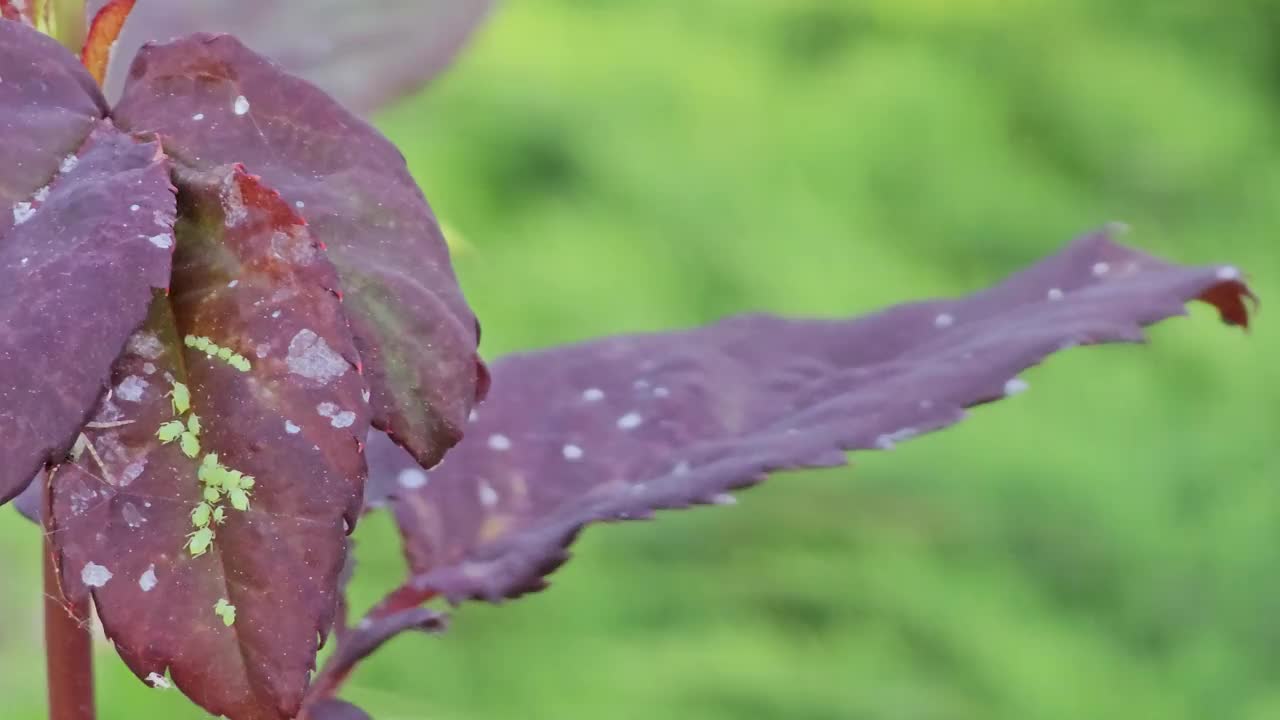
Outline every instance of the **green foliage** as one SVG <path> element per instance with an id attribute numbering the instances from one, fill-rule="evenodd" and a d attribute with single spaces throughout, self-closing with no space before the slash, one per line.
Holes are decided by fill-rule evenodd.
<path id="1" fill-rule="evenodd" d="M 1230 260 L 1263 274 L 1280 265 L 1273 235 L 1280 222 L 1280 94 L 1274 83 L 1280 14 L 1267 3 L 1027 0 L 1016 10 L 993 0 L 547 2 L 506 4 L 462 64 L 427 93 L 382 117 L 441 215 L 468 237 L 456 266 L 484 328 L 487 355 L 612 332 L 689 325 L 745 309 L 831 314 L 974 288 L 1049 252 L 1073 233 L 1114 218 L 1133 224 L 1136 244 L 1190 263 Z M 361 667 L 348 695 L 378 718 L 612 717 L 962 720 L 1271 718 L 1280 713 L 1280 643 L 1275 428 L 1280 427 L 1280 338 L 1265 307 L 1252 338 L 1224 332 L 1208 317 L 1159 329 L 1160 353 L 1114 347 L 1068 354 L 1028 376 L 1032 389 L 957 428 L 888 453 L 860 455 L 854 468 L 789 476 L 742 495 L 738 508 L 664 515 L 661 522 L 589 531 L 548 592 L 498 608 L 466 606 L 442 639 L 403 638 Z M 0 630 L 0 688 L 17 720 L 41 717 L 40 667 L 22 660 L 39 643 L 36 594 L 39 535 L 9 512 L 0 516 L 0 547 L 28 563 L 6 568 L 0 607 L 17 621 Z M 127 719 L 137 697 L 173 719 L 202 717 L 174 692 L 165 703 L 127 674 L 104 646 L 100 691 L 103 720 Z M 374 517 L 361 528 L 355 598 L 367 603 L 402 574 L 389 521 Z M 1274 276 L 1254 278 L 1262 297 L 1278 295 Z"/>

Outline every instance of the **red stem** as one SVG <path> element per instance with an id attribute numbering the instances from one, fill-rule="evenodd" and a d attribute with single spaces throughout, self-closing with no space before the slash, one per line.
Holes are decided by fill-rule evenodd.
<path id="1" fill-rule="evenodd" d="M 87 599 L 73 603 L 63 594 L 54 562 L 54 550 L 46 534 L 43 551 L 45 607 L 45 631 L 49 720 L 94 720 L 95 714 L 91 621 Z"/>

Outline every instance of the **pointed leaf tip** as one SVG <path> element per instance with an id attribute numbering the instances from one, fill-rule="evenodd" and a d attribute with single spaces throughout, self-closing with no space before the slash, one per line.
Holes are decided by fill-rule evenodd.
<path id="1" fill-rule="evenodd" d="M 126 22 L 135 5 L 136 0 L 110 0 L 96 12 L 90 25 L 87 38 L 81 53 L 82 62 L 99 86 L 104 85 L 113 49 Z"/>

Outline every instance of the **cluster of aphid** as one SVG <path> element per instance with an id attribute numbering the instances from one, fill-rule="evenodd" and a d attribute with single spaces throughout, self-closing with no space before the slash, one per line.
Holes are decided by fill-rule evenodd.
<path id="1" fill-rule="evenodd" d="M 188 335 L 183 339 L 186 346 L 206 353 L 208 357 L 222 360 L 241 372 L 248 372 L 252 367 L 250 361 L 241 355 L 226 347 L 222 347 L 211 341 L 208 337 Z"/>
<path id="2" fill-rule="evenodd" d="M 197 471 L 197 477 L 202 486 L 202 500 L 191 512 L 190 517 L 194 531 L 187 536 L 186 549 L 193 558 L 201 557 L 211 549 L 215 536 L 213 527 L 225 521 L 226 511 L 222 503 L 224 499 L 234 510 L 247 511 L 250 506 L 250 493 L 256 482 L 254 477 L 223 465 L 215 453 L 204 454 Z M 201 428 L 200 418 L 190 411 L 190 389 L 184 384 L 173 380 L 171 390 L 168 394 L 176 419 L 162 423 L 155 436 L 164 444 L 179 442 L 182 452 L 190 458 L 198 457 L 201 451 L 199 439 Z M 228 628 L 236 622 L 236 608 L 225 599 L 219 599 L 213 610 Z M 221 356 L 221 349 L 211 343 L 192 342 L 203 339 L 188 336 L 187 345 L 201 349 L 218 348 L 209 354 Z M 233 353 L 230 358 L 222 358 L 243 371 L 248 371 L 248 361 Z"/>

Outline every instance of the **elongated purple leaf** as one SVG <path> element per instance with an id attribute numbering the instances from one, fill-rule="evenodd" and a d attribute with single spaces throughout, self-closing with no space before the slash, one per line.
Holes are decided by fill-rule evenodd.
<path id="1" fill-rule="evenodd" d="M 0 201 L 6 209 L 0 219 L 0 505 L 19 494 L 44 464 L 64 454 L 108 383 L 111 365 L 131 332 L 143 322 L 153 289 L 166 287 L 170 268 L 175 200 L 168 177 L 168 162 L 157 143 L 131 138 L 100 118 L 104 103 L 78 61 L 50 39 L 18 23 L 0 19 Z"/>
<path id="2" fill-rule="evenodd" d="M 146 41 L 160 41 L 195 32 L 225 32 L 242 38 L 246 44 L 321 87 L 355 112 L 366 113 L 421 87 L 446 68 L 491 9 L 492 0 L 375 0 L 357 3 L 350 0 L 142 0 L 130 18 L 120 42 L 118 57 L 128 59 Z M 116 61 L 107 87 L 117 93 L 122 86 L 128 63 Z M 95 0 L 89 4 L 91 12 L 104 4 L 106 0 Z"/>
<path id="3" fill-rule="evenodd" d="M 83 433 L 89 442 L 52 475 L 52 540 L 58 551 L 64 591 L 89 585 L 106 634 L 141 680 L 171 674 L 177 687 L 212 713 L 236 720 L 282 720 L 297 715 L 319 646 L 335 620 L 338 578 L 346 559 L 346 534 L 359 514 L 365 469 L 361 445 L 369 427 L 364 381 L 357 372 L 355 346 L 335 291 L 336 273 L 300 219 L 278 195 L 236 166 L 209 173 L 178 172 L 182 210 L 171 297 L 157 297 L 148 320 L 115 366 L 115 390 Z M 256 479 L 239 494 L 201 470 L 215 464 Z"/>
<path id="4" fill-rule="evenodd" d="M 703 329 L 662 334 L 619 337 L 505 358 L 494 364 L 494 393 L 477 414 L 466 439 L 434 471 L 426 472 L 384 438 L 370 441 L 370 503 L 390 497 L 414 576 L 383 608 L 408 607 L 437 592 L 455 602 L 469 597 L 495 601 L 543 588 L 544 576 L 567 559 L 566 547 L 587 522 L 647 518 L 653 510 L 732 501 L 727 491 L 755 484 L 777 469 L 843 465 L 846 450 L 881 449 L 962 420 L 966 408 L 1017 393 L 1026 387 L 1016 375 L 1057 351 L 1079 345 L 1142 340 L 1141 327 L 1184 312 L 1184 302 L 1198 298 L 1215 304 L 1228 324 L 1247 325 L 1246 289 L 1234 268 L 1179 267 L 1116 244 L 1100 233 L 1081 239 L 1058 254 L 988 290 L 966 297 L 909 304 L 851 320 L 793 320 L 763 315 L 737 317 Z"/>
<path id="5" fill-rule="evenodd" d="M 478 328 L 458 287 L 438 223 L 393 144 L 310 84 L 291 76 L 232 37 L 199 35 L 142 50 L 135 62 L 124 97 L 113 114 L 122 127 L 158 132 L 176 162 L 199 170 L 243 160 L 301 212 L 339 270 L 348 313 L 371 388 L 374 425 L 387 431 L 427 466 L 437 461 L 461 436 L 469 409 L 487 387 L 487 372 L 477 356 Z"/>

